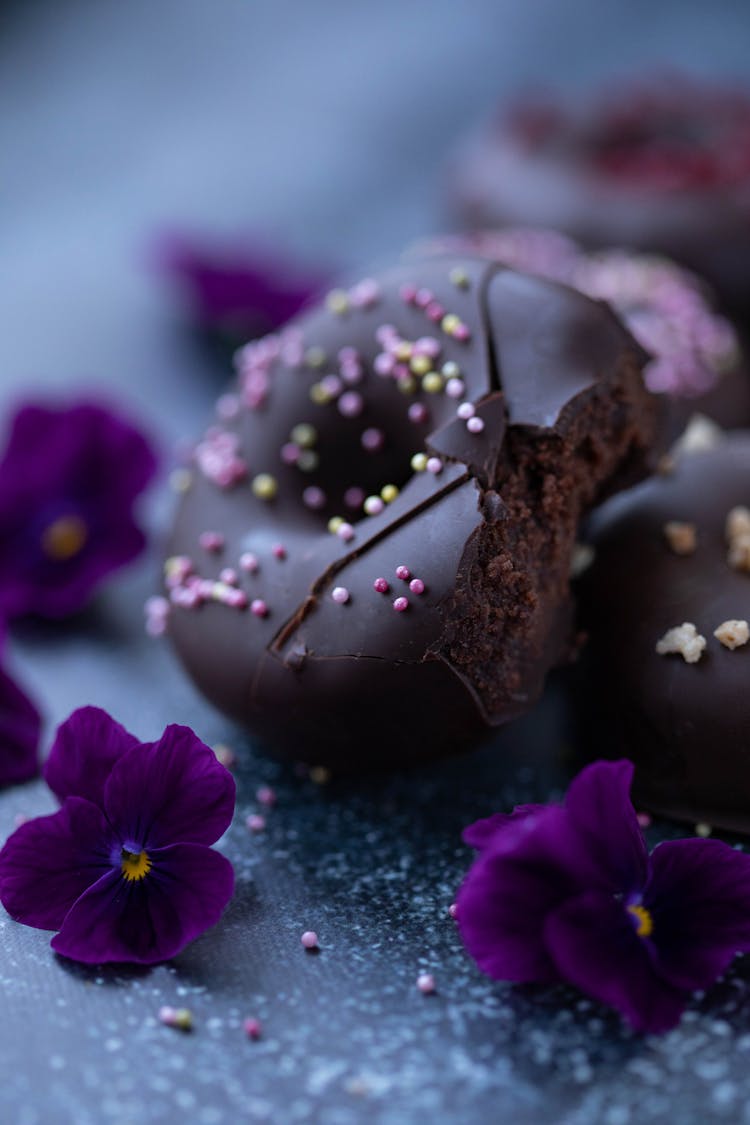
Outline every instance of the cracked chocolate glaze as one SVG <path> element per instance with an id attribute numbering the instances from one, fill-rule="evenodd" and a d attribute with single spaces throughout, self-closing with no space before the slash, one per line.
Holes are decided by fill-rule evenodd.
<path id="1" fill-rule="evenodd" d="M 238 385 L 220 401 L 221 420 L 198 449 L 221 447 L 236 472 L 226 473 L 198 454 L 168 545 L 172 605 L 167 632 L 190 675 L 209 699 L 279 753 L 339 769 L 412 763 L 466 747 L 537 700 L 548 669 L 566 658 L 572 641 L 569 565 L 580 515 L 612 488 L 638 478 L 657 430 L 657 410 L 641 379 L 644 354 L 608 308 L 560 285 L 524 276 L 471 256 L 449 256 L 408 263 L 331 298 L 280 334 L 240 354 Z M 259 474 L 273 478 L 269 499 L 257 495 Z M 219 532 L 223 539 L 207 548 L 204 532 Z M 347 522 L 337 535 L 328 528 L 337 516 Z M 375 579 L 386 579 L 387 593 L 374 588 Z"/>

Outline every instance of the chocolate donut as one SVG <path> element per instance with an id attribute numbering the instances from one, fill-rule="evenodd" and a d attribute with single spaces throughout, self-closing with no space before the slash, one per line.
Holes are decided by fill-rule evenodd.
<path id="1" fill-rule="evenodd" d="M 404 264 L 381 277 L 330 293 L 325 303 L 272 337 L 246 345 L 237 355 L 238 383 L 218 404 L 219 419 L 196 448 L 193 469 L 177 481 L 184 493 L 168 548 L 166 580 L 172 606 L 167 630 L 190 675 L 209 699 L 279 753 L 340 769 L 424 760 L 475 743 L 493 726 L 525 711 L 539 697 L 547 671 L 566 657 L 571 643 L 570 563 L 580 514 L 614 488 L 641 475 L 657 429 L 658 405 L 642 384 L 643 352 L 607 307 L 557 284 L 524 276 L 476 258 L 451 256 Z"/>
<path id="2" fill-rule="evenodd" d="M 733 309 L 747 313 L 750 291 L 747 263 L 750 252 L 750 91 L 745 87 L 715 85 L 673 75 L 600 93 L 579 105 L 528 99 L 501 111 L 486 130 L 465 143 L 452 164 L 450 190 L 454 209 L 470 228 L 511 225 L 551 227 L 565 232 L 589 248 L 620 246 L 665 254 L 705 277 Z"/>
<path id="3" fill-rule="evenodd" d="M 636 762 L 635 798 L 648 810 L 695 823 L 700 822 L 750 833 L 750 644 L 746 644 L 750 615 L 750 514 L 744 511 L 750 504 L 750 432 L 738 431 L 719 437 L 715 445 L 678 454 L 669 473 L 654 478 L 605 504 L 592 518 L 590 532 L 595 554 L 593 564 L 580 581 L 584 623 L 591 635 L 585 660 L 586 682 L 581 704 L 590 716 L 592 699 L 600 704 L 593 732 L 597 755 L 628 756 Z"/>
<path id="4" fill-rule="evenodd" d="M 588 254 L 565 234 L 542 228 L 509 228 L 433 238 L 417 247 L 419 253 L 471 252 L 518 270 L 565 283 L 596 299 L 606 299 L 651 357 L 644 370 L 645 385 L 654 393 L 668 395 L 672 402 L 673 429 L 680 433 L 691 415 L 699 411 L 728 428 L 750 423 L 750 381 L 737 334 L 729 321 L 715 311 L 714 295 L 699 278 L 665 258 L 610 249 Z"/>

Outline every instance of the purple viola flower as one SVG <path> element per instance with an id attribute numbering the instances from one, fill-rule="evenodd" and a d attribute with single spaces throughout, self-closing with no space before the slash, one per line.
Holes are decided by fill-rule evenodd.
<path id="1" fill-rule="evenodd" d="M 0 900 L 13 918 L 30 926 L 59 931 L 50 943 L 56 952 L 83 963 L 127 962 L 149 964 L 169 959 L 218 921 L 233 892 L 234 873 L 230 861 L 210 847 L 231 824 L 236 787 L 230 773 L 188 727 L 169 725 L 158 742 L 142 744 L 102 710 L 88 706 L 73 713 L 59 729 L 43 774 L 62 806 L 58 812 L 24 823 L 11 836 L 0 853 Z"/>
<path id="2" fill-rule="evenodd" d="M 104 576 L 134 559 L 144 547 L 144 535 L 134 521 L 133 505 L 156 471 L 156 459 L 144 436 L 129 423 L 99 405 L 84 402 L 58 410 L 38 404 L 24 405 L 13 418 L 8 445 L 0 463 L 0 616 L 8 618 L 31 614 L 54 618 L 66 616 L 82 608 Z"/>
<path id="3" fill-rule="evenodd" d="M 750 857 L 720 842 L 696 838 L 663 843 L 648 854 L 629 795 L 633 772 L 632 762 L 597 762 L 584 769 L 571 785 L 564 805 L 524 806 L 513 814 L 480 821 L 468 829 L 464 839 L 481 850 L 457 897 L 457 914 L 463 941 L 481 969 L 494 978 L 519 982 L 569 982 L 601 1002 L 618 1009 L 638 1032 L 663 1032 L 677 1023 L 691 992 L 708 987 L 726 970 L 736 953 L 750 950 Z"/>
<path id="4" fill-rule="evenodd" d="M 39 712 L 32 702 L 2 666 L 0 666 L 0 787 L 25 782 L 38 773 L 38 760 L 37 755 L 41 723 Z M 0 637 L 0 648 L 2 648 L 2 637 Z"/>
<path id="5" fill-rule="evenodd" d="M 264 335 L 281 326 L 323 293 L 330 283 L 332 272 L 310 271 L 258 246 L 241 246 L 230 249 L 218 246 L 211 249 L 184 238 L 173 238 L 165 241 L 159 256 L 162 268 L 182 285 L 190 302 L 193 315 L 201 328 L 229 336 L 239 342 Z"/>

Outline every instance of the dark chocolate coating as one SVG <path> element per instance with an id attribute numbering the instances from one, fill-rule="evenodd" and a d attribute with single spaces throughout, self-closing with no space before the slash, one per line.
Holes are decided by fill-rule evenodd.
<path id="1" fill-rule="evenodd" d="M 581 107 L 556 107 L 534 123 L 532 106 L 498 116 L 484 131 L 467 141 L 452 161 L 449 189 L 453 210 L 466 227 L 539 226 L 561 230 L 591 249 L 617 246 L 664 254 L 706 278 L 735 313 L 747 315 L 750 299 L 750 276 L 747 269 L 750 246 L 750 101 L 749 91 L 721 90 L 688 81 L 679 87 L 668 83 L 641 101 L 638 83 L 627 93 L 622 106 L 604 94 Z M 618 153 L 626 166 L 618 170 Z"/>
<path id="2" fill-rule="evenodd" d="M 208 697 L 274 749 L 293 757 L 345 769 L 377 764 L 407 764 L 471 745 L 494 725 L 525 711 L 539 697 L 547 671 L 566 656 L 572 635 L 569 564 L 580 514 L 618 482 L 640 475 L 657 427 L 657 407 L 642 382 L 643 353 L 609 310 L 574 291 L 473 258 L 446 257 L 405 264 L 381 278 L 375 303 L 339 314 L 319 309 L 296 321 L 305 348 L 322 348 L 328 359 L 321 369 L 274 360 L 268 399 L 259 409 L 243 409 L 224 429 L 236 434 L 250 474 L 273 473 L 279 490 L 272 501 L 259 500 L 245 480 L 223 490 L 197 472 L 179 510 L 169 546 L 170 556 L 188 556 L 201 577 L 214 578 L 249 550 L 260 561 L 257 574 L 239 574 L 248 599 L 262 598 L 270 610 L 265 618 L 209 600 L 196 609 L 173 608 L 168 631 L 189 672 Z M 438 339 L 441 350 L 433 365 L 456 364 L 483 429 L 474 434 L 457 415 L 458 400 L 442 393 L 403 394 L 392 378 L 376 374 L 372 366 L 382 349 L 375 336 L 382 325 L 393 325 L 403 340 Z M 341 348 L 355 348 L 362 366 L 362 413 L 343 418 L 334 402 L 314 404 L 309 391 L 324 372 L 334 370 Z M 329 517 L 346 512 L 342 495 L 354 484 L 375 495 L 387 482 L 399 486 L 399 494 L 380 514 L 351 516 L 355 538 L 345 543 L 326 529 Z M 296 423 L 314 424 L 320 461 L 312 473 L 282 462 L 280 450 Z M 403 297 L 403 286 L 425 290 L 468 328 L 469 339 L 455 339 Z M 410 458 L 421 450 L 442 462 L 442 472 L 413 471 Z M 310 484 L 325 490 L 326 502 L 319 512 L 304 506 L 301 493 Z M 202 550 L 198 538 L 206 529 L 224 534 L 222 552 Z M 375 427 L 383 431 L 382 449 L 363 452 L 361 431 Z M 426 584 L 418 595 L 394 572 L 402 564 Z M 416 424 L 406 412 L 417 401 L 428 407 L 428 418 Z M 336 586 L 349 592 L 346 605 L 331 598 Z M 391 585 L 386 595 L 372 589 L 379 576 Z M 399 595 L 409 598 L 406 613 L 392 608 Z M 274 558 L 272 546 L 281 542 L 286 558 Z"/>
<path id="3" fill-rule="evenodd" d="M 592 698 L 602 705 L 595 732 L 597 756 L 626 756 L 636 761 L 635 798 L 646 809 L 693 823 L 701 821 L 732 830 L 750 832 L 750 644 L 729 651 L 712 634 L 725 620 L 750 620 L 750 575 L 728 566 L 725 520 L 732 507 L 750 505 L 750 432 L 737 430 L 711 450 L 682 454 L 670 475 L 656 477 L 608 503 L 592 517 L 591 539 L 596 551 L 594 564 L 580 582 L 584 623 L 591 634 L 584 665 L 591 677 L 581 704 L 589 710 Z M 698 662 L 689 665 L 679 654 L 657 655 L 655 645 L 668 629 L 690 621 L 708 642 Z M 670 520 L 695 524 L 698 549 L 682 557 L 671 551 L 662 528 Z"/>

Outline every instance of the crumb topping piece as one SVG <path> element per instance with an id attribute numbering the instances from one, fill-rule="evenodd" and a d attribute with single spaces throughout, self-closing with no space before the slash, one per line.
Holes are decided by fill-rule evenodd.
<path id="1" fill-rule="evenodd" d="M 729 547 L 727 558 L 728 563 L 733 569 L 750 572 L 750 510 L 743 506 L 737 506 L 729 511 L 725 524 L 725 532 Z"/>
<path id="2" fill-rule="evenodd" d="M 677 555 L 684 556 L 694 553 L 697 545 L 696 525 L 687 522 L 673 521 L 668 521 L 663 528 L 664 535 L 671 550 Z"/>
<path id="3" fill-rule="evenodd" d="M 746 644 L 750 638 L 750 626 L 746 620 L 729 619 L 725 621 L 714 630 L 714 636 L 727 648 L 731 650 Z"/>
<path id="4" fill-rule="evenodd" d="M 658 655 L 680 654 L 687 663 L 695 663 L 699 661 L 706 646 L 706 638 L 698 633 L 694 624 L 686 622 L 679 626 L 669 629 L 656 644 L 656 651 Z"/>

